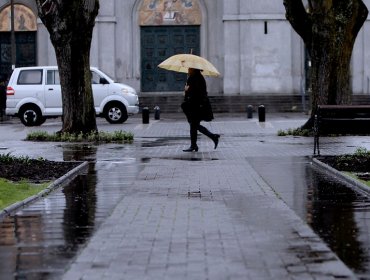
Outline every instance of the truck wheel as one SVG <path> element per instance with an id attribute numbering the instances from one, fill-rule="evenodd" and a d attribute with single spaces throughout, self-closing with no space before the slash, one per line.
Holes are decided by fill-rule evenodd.
<path id="1" fill-rule="evenodd" d="M 35 105 L 26 105 L 21 108 L 19 112 L 19 117 L 22 123 L 26 126 L 38 126 L 44 123 L 46 119 L 46 118 L 42 116 L 40 109 Z"/>
<path id="2" fill-rule="evenodd" d="M 107 121 L 112 124 L 116 124 L 125 122 L 128 118 L 128 116 L 126 108 L 122 103 L 116 102 L 111 102 L 106 105 L 104 112 L 105 112 L 104 115 Z"/>

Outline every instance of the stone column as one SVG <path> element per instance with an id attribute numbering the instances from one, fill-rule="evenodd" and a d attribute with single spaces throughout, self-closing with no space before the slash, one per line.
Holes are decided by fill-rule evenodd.
<path id="1" fill-rule="evenodd" d="M 240 94 L 240 50 L 240 25 L 239 20 L 240 0 L 224 0 L 224 15 L 223 19 L 224 23 L 224 86 L 224 95 L 231 95 Z"/>

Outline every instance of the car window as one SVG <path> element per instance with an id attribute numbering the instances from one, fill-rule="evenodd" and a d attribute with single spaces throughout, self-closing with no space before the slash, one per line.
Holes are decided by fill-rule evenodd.
<path id="1" fill-rule="evenodd" d="M 60 85 L 59 73 L 58 70 L 47 70 L 47 80 L 46 84 L 51 85 Z"/>
<path id="2" fill-rule="evenodd" d="M 94 84 L 98 84 L 100 83 L 100 79 L 101 77 L 98 73 L 91 71 L 91 83 Z"/>
<path id="3" fill-rule="evenodd" d="M 36 70 L 24 70 L 20 71 L 18 79 L 17 84 L 24 85 L 31 84 L 35 85 L 36 84 L 42 84 L 42 69 L 37 69 L 39 70 L 34 69 Z"/>

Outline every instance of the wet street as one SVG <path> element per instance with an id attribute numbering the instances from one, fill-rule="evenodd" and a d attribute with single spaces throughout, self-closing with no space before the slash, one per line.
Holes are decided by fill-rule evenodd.
<path id="1" fill-rule="evenodd" d="M 134 132 L 135 140 L 133 144 L 110 144 L 102 145 L 43 143 L 32 143 L 29 149 L 24 149 L 24 142 L 5 138 L 1 145 L 7 148 L 4 152 L 35 157 L 43 156 L 52 160 L 85 160 L 89 162 L 88 173 L 80 175 L 69 184 L 3 220 L 0 225 L 0 279 L 79 279 L 83 274 L 86 280 L 94 273 L 98 279 L 142 279 L 141 275 L 170 278 L 175 275 L 179 279 L 196 279 L 195 271 L 200 279 L 286 279 L 314 279 L 324 277 L 351 279 L 351 275 L 335 260 L 335 254 L 360 279 L 369 279 L 370 271 L 370 199 L 311 164 L 312 139 L 296 137 L 276 137 L 277 130 L 297 126 L 304 121 L 304 116 L 287 117 L 278 116 L 265 123 L 248 121 L 242 117 L 233 118 L 225 117 L 208 125 L 214 131 L 222 134 L 219 148 L 215 152 L 210 141 L 200 136 L 200 153 L 183 153 L 189 142 L 186 122 L 176 119 L 163 120 L 142 125 L 139 119 L 132 119 L 122 128 Z M 352 152 L 358 147 L 370 147 L 367 137 L 322 139 L 322 153 Z M 29 129 L 18 124 L 0 125 L 0 130 L 12 130 L 20 140 Z M 58 126 L 51 122 L 40 128 L 52 131 Z M 109 259 L 116 260 L 121 255 L 121 267 L 116 267 Z M 235 266 L 236 272 L 230 271 L 220 263 Z M 114 130 L 118 127 L 101 124 L 105 130 Z M 271 220 L 275 214 L 280 213 L 281 222 Z M 251 259 L 253 252 L 259 256 L 259 263 Z M 313 234 L 300 223 L 300 219 L 313 230 Z M 197 255 L 205 255 L 195 264 L 191 259 L 198 260 Z M 114 277 L 123 271 L 127 277 Z M 115 251 L 124 247 L 127 254 Z M 298 235 L 288 232 L 291 226 Z M 182 254 L 181 248 L 186 248 L 186 256 Z"/>

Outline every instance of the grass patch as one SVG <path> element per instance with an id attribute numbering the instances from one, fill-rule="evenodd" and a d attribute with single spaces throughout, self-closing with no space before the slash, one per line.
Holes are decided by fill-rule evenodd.
<path id="1" fill-rule="evenodd" d="M 45 131 L 36 131 L 32 132 L 27 135 L 26 140 L 31 141 L 39 141 L 62 142 L 83 142 L 106 143 L 116 142 L 120 143 L 127 142 L 132 142 L 135 136 L 131 133 L 120 130 L 121 131 L 107 132 L 93 132 L 86 135 L 82 133 L 77 134 L 65 133 L 54 133 L 50 134 Z"/>
<path id="2" fill-rule="evenodd" d="M 370 159 L 370 151 L 365 148 L 361 147 L 358 147 L 353 154 L 347 154 L 338 156 L 337 161 L 339 162 L 352 161 L 350 160 L 355 161 L 360 158 L 363 159 Z M 361 164 L 360 162 L 359 164 Z"/>
<path id="3" fill-rule="evenodd" d="M 313 134 L 312 130 L 308 129 L 304 129 L 298 128 L 294 129 L 290 128 L 292 129 L 282 130 L 278 130 L 277 135 L 280 136 L 290 136 L 288 135 L 295 136 L 302 136 L 304 137 L 313 136 Z"/>
<path id="4" fill-rule="evenodd" d="M 370 151 L 363 147 L 358 147 L 355 151 L 354 156 L 363 156 L 370 157 Z"/>
<path id="5" fill-rule="evenodd" d="M 364 180 L 359 177 L 357 173 L 353 172 L 344 172 L 345 174 L 354 179 L 361 182 L 369 187 L 370 187 L 370 181 L 368 180 Z"/>
<path id="6" fill-rule="evenodd" d="M 5 154 L 0 154 L 0 163 L 4 163 L 5 164 L 10 163 L 14 163 L 16 162 L 21 163 L 26 165 L 31 163 L 32 159 L 31 160 L 28 156 L 24 156 L 16 157 L 14 156 L 9 153 Z M 45 160 L 43 158 L 38 158 L 37 160 L 41 161 Z"/>
<path id="7" fill-rule="evenodd" d="M 347 175 L 361 182 L 369 187 L 370 187 L 370 176 L 367 171 L 364 177 L 363 172 L 362 174 L 357 172 L 345 172 Z M 350 159 L 355 160 L 355 159 L 360 157 L 365 158 L 369 158 L 370 156 L 370 151 L 365 148 L 361 147 L 360 147 L 356 149 L 353 155 L 342 156 L 345 158 L 343 159 Z M 366 180 L 364 179 L 365 177 L 366 179 Z"/>
<path id="8" fill-rule="evenodd" d="M 33 195 L 37 194 L 41 191 L 45 189 L 50 183 L 37 184 L 33 184 L 23 181 L 16 183 L 0 178 L 0 211 L 10 205 L 23 200 Z"/>

